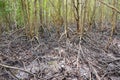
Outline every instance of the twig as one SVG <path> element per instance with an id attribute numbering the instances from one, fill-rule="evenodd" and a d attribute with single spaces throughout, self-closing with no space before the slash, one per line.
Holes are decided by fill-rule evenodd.
<path id="1" fill-rule="evenodd" d="M 19 70 L 25 72 L 34 76 L 34 74 L 30 72 L 23 69 L 11 66 L 10 66 L 3 64 L 0 63 L 0 66 L 7 68 Z"/>
<path id="2" fill-rule="evenodd" d="M 104 73 L 104 75 L 102 75 L 101 80 L 105 79 L 103 78 L 109 73 Z"/>
<path id="3" fill-rule="evenodd" d="M 21 31 L 25 30 L 25 27 L 18 29 L 13 32 L 10 34 L 9 33 L 9 37 L 19 31 Z"/>
<path id="4" fill-rule="evenodd" d="M 97 79 L 99 80 L 103 80 L 103 78 L 108 74 L 105 73 L 100 79 L 100 77 L 97 72 L 95 68 L 94 67 L 94 66 L 100 69 L 102 69 L 96 65 L 92 62 L 88 60 L 89 65 L 91 68 L 91 70 L 92 68 L 95 74 Z"/>
<path id="5" fill-rule="evenodd" d="M 65 32 L 63 33 L 62 33 L 58 41 L 59 43 L 61 39 L 61 38 L 68 33 Z"/>
<path id="6" fill-rule="evenodd" d="M 120 59 L 120 58 L 116 58 L 115 60 L 109 61 L 106 63 L 111 63 L 117 61 L 119 61 Z"/>
<path id="7" fill-rule="evenodd" d="M 97 72 L 95 68 L 90 64 L 90 65 L 93 70 L 95 74 L 97 79 L 100 80 L 101 80 L 101 79 Z"/>
<path id="8" fill-rule="evenodd" d="M 18 80 L 20 79 L 16 76 L 15 75 L 12 71 L 11 73 L 11 70 L 7 70 L 5 69 L 6 72 L 12 77 L 16 80 Z"/>

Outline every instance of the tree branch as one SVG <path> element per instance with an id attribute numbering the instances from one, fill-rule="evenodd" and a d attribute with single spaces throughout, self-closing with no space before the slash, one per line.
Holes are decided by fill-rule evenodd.
<path id="1" fill-rule="evenodd" d="M 104 2 L 100 0 L 97 0 L 101 3 L 114 10 L 120 14 L 120 10 L 119 10 L 115 7 Z"/>

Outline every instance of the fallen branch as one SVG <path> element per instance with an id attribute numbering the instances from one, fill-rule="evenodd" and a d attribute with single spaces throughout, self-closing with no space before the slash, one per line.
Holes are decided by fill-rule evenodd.
<path id="1" fill-rule="evenodd" d="M 25 72 L 34 76 L 34 74 L 30 72 L 23 69 L 11 66 L 10 66 L 3 64 L 0 63 L 0 66 L 3 67 L 11 69 L 19 70 Z"/>

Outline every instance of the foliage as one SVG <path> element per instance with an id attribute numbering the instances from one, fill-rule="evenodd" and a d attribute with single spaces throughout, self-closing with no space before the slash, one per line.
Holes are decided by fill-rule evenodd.
<path id="1" fill-rule="evenodd" d="M 25 27 L 26 29 L 26 33 L 27 35 L 32 37 L 36 35 L 38 35 L 38 33 L 37 33 L 40 26 L 38 25 L 42 25 L 43 28 L 45 24 L 48 28 L 50 25 L 54 25 L 57 29 L 58 33 L 59 31 L 61 26 L 65 23 L 66 23 L 65 19 L 66 17 L 64 16 L 67 16 L 67 21 L 68 25 L 70 23 L 74 23 L 76 19 L 76 16 L 79 17 L 79 21 L 77 23 L 81 24 L 79 25 L 77 25 L 81 28 L 83 28 L 82 32 L 86 23 L 88 25 L 88 29 L 90 29 L 95 20 L 96 22 L 101 23 L 101 29 L 103 29 L 102 22 L 107 21 L 111 22 L 111 17 L 112 19 L 114 15 L 112 14 L 115 13 L 119 18 L 120 16 L 116 13 L 119 12 L 120 6 L 119 8 L 120 2 L 117 0 L 115 1 L 118 3 L 113 4 L 114 2 L 114 0 L 74 0 L 75 2 L 73 6 L 73 0 L 68 0 L 66 4 L 66 0 L 24 0 L 0 0 L 0 24 L 5 24 L 7 28 L 6 28 L 8 31 L 11 30 L 11 26 L 15 25 L 15 29 L 22 27 Z M 78 1 L 79 3 L 78 7 L 80 8 L 78 10 L 79 12 L 77 16 L 75 11 Z M 67 11 L 67 15 L 65 13 L 66 9 Z M 64 7 L 67 5 L 67 8 Z M 113 22 L 116 20 L 112 21 Z M 67 29 L 69 28 L 64 28 Z M 118 17 L 117 19 L 119 19 Z"/>

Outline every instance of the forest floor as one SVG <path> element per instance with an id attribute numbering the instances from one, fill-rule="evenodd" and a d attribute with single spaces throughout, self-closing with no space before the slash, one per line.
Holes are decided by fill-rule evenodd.
<path id="1" fill-rule="evenodd" d="M 0 80 L 120 80 L 120 23 L 118 24 L 117 25 L 116 34 L 114 34 L 107 50 L 105 50 L 105 47 L 108 43 L 110 37 L 110 33 L 111 29 L 109 25 L 102 31 L 100 31 L 96 28 L 97 26 L 91 31 L 84 35 L 81 42 L 80 41 L 78 35 L 70 34 L 73 33 L 76 28 L 75 29 L 75 25 L 70 25 L 70 27 L 73 31 L 69 31 L 70 35 L 70 39 L 66 39 L 64 35 L 61 39 L 57 38 L 57 36 L 53 29 L 50 33 L 45 27 L 43 35 L 45 36 L 39 36 L 38 40 L 37 38 L 30 39 L 26 36 L 24 34 L 24 30 L 19 30 L 8 33 L 4 32 L 0 37 Z"/>

